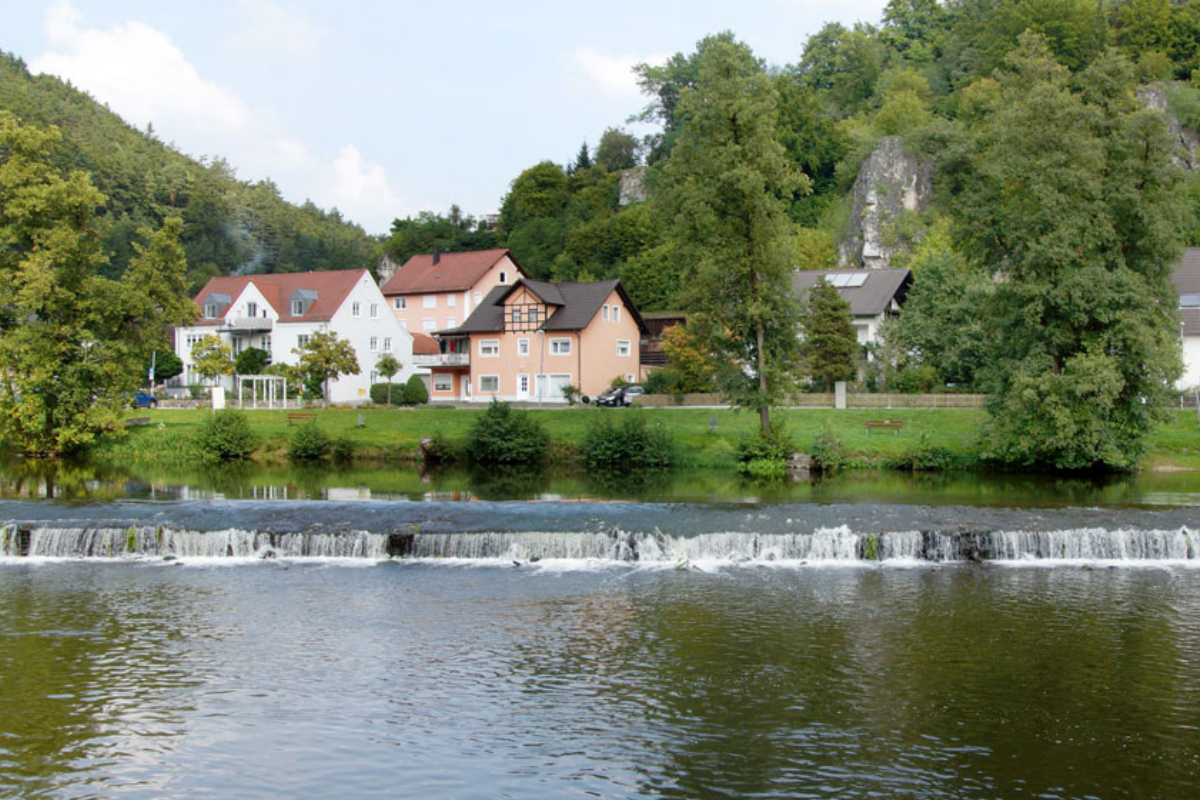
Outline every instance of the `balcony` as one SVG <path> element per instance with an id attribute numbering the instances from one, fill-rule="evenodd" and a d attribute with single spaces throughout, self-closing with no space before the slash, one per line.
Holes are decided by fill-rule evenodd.
<path id="1" fill-rule="evenodd" d="M 230 330 L 249 332 L 258 331 L 271 331 L 273 328 L 273 319 L 264 317 L 234 317 L 226 319 L 226 324 Z"/>
<path id="2" fill-rule="evenodd" d="M 469 353 L 442 353 L 440 354 L 414 354 L 413 359 L 414 367 L 469 367 Z"/>

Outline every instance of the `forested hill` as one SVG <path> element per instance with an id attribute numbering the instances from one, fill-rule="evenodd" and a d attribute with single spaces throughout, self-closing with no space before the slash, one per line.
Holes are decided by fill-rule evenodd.
<path id="1" fill-rule="evenodd" d="M 21 59 L 0 51 L 0 108 L 14 112 L 25 124 L 59 127 L 63 137 L 53 157 L 57 167 L 84 170 L 107 198 L 111 276 L 121 275 L 133 254 L 131 242 L 139 225 L 158 227 L 164 217 L 178 215 L 184 220 L 182 239 L 187 256 L 189 286 L 195 290 L 212 276 L 237 272 L 271 272 L 372 267 L 377 245 L 358 225 L 342 218 L 336 210 L 327 212 L 308 202 L 298 207 L 282 199 L 276 186 L 268 180 L 252 183 L 238 180 L 232 167 L 221 159 L 196 161 L 157 139 L 152 131 L 138 131 L 92 97 L 57 78 L 45 75 L 32 76 Z"/>

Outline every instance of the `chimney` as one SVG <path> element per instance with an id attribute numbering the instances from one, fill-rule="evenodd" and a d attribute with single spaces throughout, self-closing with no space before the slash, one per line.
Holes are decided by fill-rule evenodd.
<path id="1" fill-rule="evenodd" d="M 437 265 L 440 260 L 440 249 L 436 246 L 433 251 L 432 260 L 433 265 Z"/>

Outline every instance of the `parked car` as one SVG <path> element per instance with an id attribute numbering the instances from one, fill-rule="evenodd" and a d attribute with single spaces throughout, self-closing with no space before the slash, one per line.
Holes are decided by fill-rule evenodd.
<path id="1" fill-rule="evenodd" d="M 130 396 L 130 403 L 133 408 L 156 408 L 158 404 L 158 400 L 152 395 L 139 389 L 137 392 Z"/>
<path id="2" fill-rule="evenodd" d="M 627 407 L 632 405 L 634 398 L 646 392 L 641 385 L 629 385 L 609 389 L 597 396 L 595 402 L 597 406 Z"/>

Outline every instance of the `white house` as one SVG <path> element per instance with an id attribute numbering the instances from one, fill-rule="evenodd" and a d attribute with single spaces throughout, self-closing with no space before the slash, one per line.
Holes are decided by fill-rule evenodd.
<path id="1" fill-rule="evenodd" d="M 299 358 L 292 350 L 304 346 L 315 331 L 330 332 L 350 342 L 358 358 L 359 375 L 345 375 L 330 384 L 330 403 L 355 404 L 369 401 L 369 385 L 380 380 L 374 369 L 379 356 L 390 351 L 403 366 L 395 381 L 404 381 L 413 373 L 412 338 L 388 308 L 387 300 L 367 270 L 334 271 L 218 277 L 211 279 L 194 299 L 201 312 L 198 320 L 191 326 L 176 328 L 174 346 L 184 365 L 183 382 L 190 385 L 201 382 L 193 370 L 190 353 L 195 342 L 212 333 L 231 345 L 234 356 L 249 347 L 265 349 L 272 363 L 296 364 Z M 227 389 L 233 386 L 232 376 L 222 380 Z"/>
<path id="2" fill-rule="evenodd" d="M 1200 388 L 1200 248 L 1185 248 L 1183 257 L 1173 271 L 1172 281 L 1178 294 L 1178 314 L 1180 321 L 1180 336 L 1184 367 L 1183 375 L 1176 385 L 1180 390 Z"/>
<path id="3" fill-rule="evenodd" d="M 840 295 L 850 303 L 850 310 L 858 342 L 862 346 L 876 342 L 880 325 L 890 316 L 898 315 L 912 281 L 911 272 L 907 269 L 840 269 L 836 270 L 804 270 L 793 273 L 793 291 L 801 301 L 822 276 L 838 290 Z"/>

